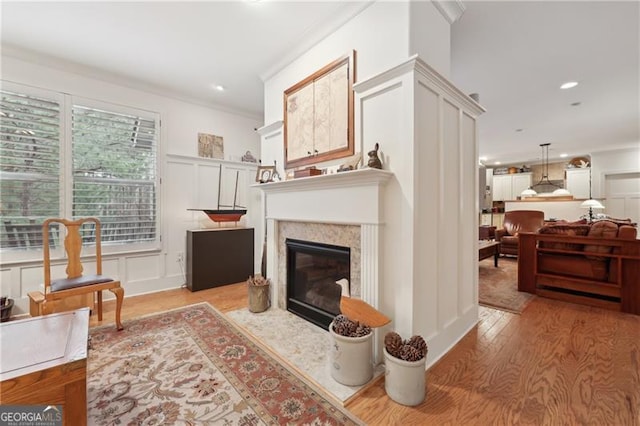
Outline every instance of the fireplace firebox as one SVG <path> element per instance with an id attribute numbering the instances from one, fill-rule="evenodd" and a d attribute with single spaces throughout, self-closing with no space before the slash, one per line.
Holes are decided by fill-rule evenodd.
<path id="1" fill-rule="evenodd" d="M 350 291 L 350 248 L 300 240 L 286 239 L 287 259 L 287 310 L 327 330 L 334 317 L 340 313 L 340 298 L 344 291 L 347 295 Z"/>

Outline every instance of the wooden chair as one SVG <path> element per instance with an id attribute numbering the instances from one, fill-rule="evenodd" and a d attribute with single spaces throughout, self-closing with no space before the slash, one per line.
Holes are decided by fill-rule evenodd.
<path id="1" fill-rule="evenodd" d="M 100 222 L 97 218 L 89 217 L 73 221 L 56 218 L 46 219 L 42 226 L 44 261 L 44 292 L 30 292 L 31 315 L 42 315 L 54 312 L 57 302 L 69 297 L 93 293 L 97 293 L 97 300 L 98 320 L 102 322 L 102 290 L 110 290 L 116 297 L 116 305 L 115 320 L 118 331 L 123 329 L 120 318 L 124 292 L 120 282 L 102 275 L 102 267 Z M 50 268 L 50 249 L 49 228 L 52 223 L 59 223 L 65 226 L 66 234 L 64 245 L 67 256 L 66 278 L 52 280 Z M 82 238 L 80 231 L 81 226 L 86 222 L 93 223 L 92 238 L 95 242 L 96 275 L 82 275 L 83 267 L 81 262 Z"/>

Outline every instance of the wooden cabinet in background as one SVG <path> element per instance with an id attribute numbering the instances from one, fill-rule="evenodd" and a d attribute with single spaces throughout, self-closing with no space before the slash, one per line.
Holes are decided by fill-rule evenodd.
<path id="1" fill-rule="evenodd" d="M 212 229 L 187 230 L 187 245 L 186 282 L 188 290 L 195 291 L 246 281 L 248 277 L 254 274 L 254 228 L 216 228 Z"/>

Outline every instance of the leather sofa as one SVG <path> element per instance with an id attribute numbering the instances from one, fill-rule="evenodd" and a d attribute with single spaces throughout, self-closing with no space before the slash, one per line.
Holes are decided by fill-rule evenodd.
<path id="1" fill-rule="evenodd" d="M 522 232 L 537 232 L 544 224 L 544 212 L 532 210 L 518 210 L 505 212 L 502 229 L 497 229 L 495 233 L 495 240 L 501 243 L 500 250 L 500 254 L 518 256 L 519 239 L 518 235 Z"/>
<path id="2" fill-rule="evenodd" d="M 630 222 L 602 220 L 590 224 L 583 222 L 558 224 L 545 226 L 536 233 L 520 233 L 518 264 L 518 290 L 557 299 L 627 312 L 640 315 L 640 240 L 636 239 L 638 229 Z"/>

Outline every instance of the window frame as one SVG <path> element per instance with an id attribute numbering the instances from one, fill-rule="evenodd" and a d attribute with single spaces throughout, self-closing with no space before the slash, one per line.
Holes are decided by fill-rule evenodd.
<path id="1" fill-rule="evenodd" d="M 72 122 L 74 105 L 99 109 L 109 112 L 139 116 L 151 120 L 155 123 L 155 148 L 154 175 L 153 183 L 155 195 L 155 238 L 149 241 L 141 242 L 102 242 L 102 252 L 104 256 L 152 252 L 160 252 L 162 248 L 162 219 L 161 158 L 162 134 L 160 113 L 115 103 L 103 101 L 72 94 L 58 92 L 51 90 L 0 80 L 0 84 L 3 90 L 28 95 L 37 96 L 59 102 L 60 107 L 59 144 L 59 164 L 60 168 L 59 183 L 60 217 L 71 218 L 73 210 L 73 188 L 74 184 L 73 167 L 73 135 Z M 42 260 L 42 249 L 1 248 L 0 253 L 0 265 L 15 263 L 24 263 Z M 64 258 L 64 252 L 61 244 L 50 252 L 52 259 Z M 96 254 L 93 245 L 88 245 L 83 251 L 83 256 L 90 256 Z"/>

